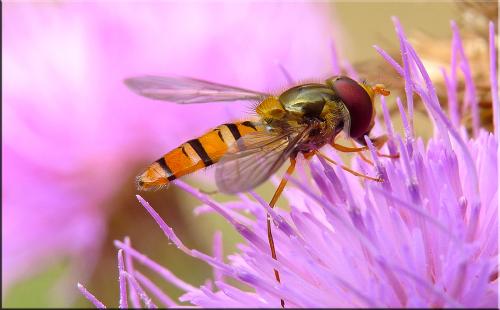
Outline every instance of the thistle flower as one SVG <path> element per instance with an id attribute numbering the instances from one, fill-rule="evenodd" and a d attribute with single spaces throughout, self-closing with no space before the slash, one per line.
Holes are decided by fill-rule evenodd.
<path id="1" fill-rule="evenodd" d="M 210 106 L 209 117 L 197 107 L 148 102 L 131 93 L 122 83 L 123 78 L 147 72 L 162 74 L 182 73 L 221 82 L 264 90 L 268 87 L 280 87 L 284 80 L 276 62 L 277 58 L 304 77 L 325 69 L 324 63 L 329 58 L 329 49 L 301 49 L 301 44 L 326 41 L 331 35 L 332 22 L 325 4 L 299 4 L 287 6 L 285 11 L 282 4 L 240 4 L 192 3 L 187 5 L 172 3 L 84 3 L 58 1 L 39 3 L 5 3 L 2 35 L 6 43 L 3 49 L 3 142 L 3 243 L 2 278 L 5 292 L 14 282 L 40 271 L 48 265 L 66 258 L 83 274 L 90 274 L 106 234 L 108 217 L 114 206 L 108 203 L 132 181 L 138 165 L 178 144 L 196 132 L 201 133 L 209 127 L 228 119 L 228 111 L 222 103 Z M 90 255 L 83 264 L 80 258 L 82 252 Z M 307 65 L 297 60 L 304 57 L 311 60 Z M 302 24 L 288 23 L 289 19 L 301 20 Z M 262 40 L 263 33 L 270 40 Z M 253 16 L 249 20 L 240 16 Z"/>
<path id="2" fill-rule="evenodd" d="M 405 35 L 399 23 L 395 18 L 395 28 L 400 41 L 402 66 L 379 47 L 374 47 L 404 80 L 407 99 L 405 108 L 399 98 L 397 102 L 405 128 L 404 137 L 394 132 L 386 104 L 382 98 L 382 108 L 387 132 L 391 137 L 387 152 L 401 154 L 399 159 L 380 158 L 367 138 L 374 167 L 357 158 L 353 159 L 353 166 L 366 173 L 376 172 L 384 179 L 383 184 L 366 181 L 347 174 L 340 168 L 331 166 L 321 158 L 313 159 L 309 165 L 312 178 L 290 178 L 292 185 L 285 192 L 291 211 L 269 209 L 267 202 L 253 192 L 239 195 L 240 201 L 221 204 L 178 180 L 177 185 L 201 201 L 203 210 L 209 208 L 224 217 L 246 240 L 238 246 L 240 251 L 223 259 L 220 254 L 211 255 L 187 248 L 150 205 L 138 195 L 139 202 L 151 215 L 171 242 L 187 255 L 203 260 L 214 268 L 214 278 L 198 288 L 188 284 L 132 247 L 129 241 L 115 243 L 119 249 L 120 307 L 127 307 L 129 298 L 135 305 L 155 306 L 156 301 L 164 306 L 180 306 L 134 268 L 132 260 L 156 272 L 169 282 L 187 292 L 178 300 L 202 307 L 280 307 L 280 299 L 284 300 L 287 307 L 495 307 L 498 303 L 498 165 L 498 131 L 491 133 L 479 128 L 476 135 L 469 137 L 465 130 L 454 125 L 442 110 L 432 82 L 419 57 Z M 435 136 L 426 143 L 414 134 L 411 118 L 412 96 L 415 92 L 420 97 L 434 125 Z M 490 77 L 494 107 L 498 107 L 494 26 L 490 23 L 491 72 Z M 275 223 L 274 235 L 278 260 L 271 259 L 267 245 L 265 219 L 268 212 Z M 252 287 L 248 291 L 230 283 L 228 278 Z M 85 290 L 84 295 L 98 307 L 104 306 Z M 272 269 L 280 271 L 281 283 L 276 283 Z M 461 114 L 455 102 L 449 102 L 453 113 Z M 220 253 L 220 242 L 214 242 L 214 253 Z M 130 263 L 124 267 L 122 252 Z M 239 210 L 249 212 L 253 217 L 248 217 Z M 331 157 L 338 159 L 335 153 L 329 152 Z M 452 73 L 449 79 L 457 79 Z"/>

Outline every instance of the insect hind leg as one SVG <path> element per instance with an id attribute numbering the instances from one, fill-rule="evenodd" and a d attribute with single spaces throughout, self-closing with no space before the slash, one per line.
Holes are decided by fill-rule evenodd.
<path id="1" fill-rule="evenodd" d="M 270 207 L 273 208 L 281 195 L 288 181 L 287 177 L 291 175 L 294 172 L 296 164 L 296 159 L 292 157 L 290 159 L 290 165 L 287 170 L 271 200 L 269 204 Z M 268 239 L 271 252 L 271 255 L 274 260 L 278 260 L 277 257 L 274 241 L 272 234 L 271 223 L 271 219 L 269 213 L 267 216 L 267 227 Z M 278 270 L 274 269 L 275 277 L 278 283 L 281 283 L 280 275 Z M 283 308 L 285 307 L 285 303 L 283 299 L 280 299 L 281 307 Z"/>

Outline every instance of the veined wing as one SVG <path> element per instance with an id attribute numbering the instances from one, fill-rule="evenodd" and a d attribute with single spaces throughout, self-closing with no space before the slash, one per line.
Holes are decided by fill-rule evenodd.
<path id="1" fill-rule="evenodd" d="M 296 150 L 296 146 L 306 139 L 311 129 L 309 126 L 297 126 L 284 131 L 272 132 L 255 132 L 244 136 L 237 140 L 233 145 L 217 164 L 215 173 L 216 183 L 219 190 L 224 193 L 235 193 L 249 190 L 259 185 L 265 181 L 281 167 L 292 154 Z"/>
<path id="2" fill-rule="evenodd" d="M 213 102 L 220 101 L 253 100 L 262 100 L 270 95 L 268 94 L 216 83 L 206 81 L 202 80 L 184 77 L 143 76 L 125 79 L 124 82 L 129 88 L 138 94 L 146 97 L 159 100 L 168 101 L 184 104 Z"/>

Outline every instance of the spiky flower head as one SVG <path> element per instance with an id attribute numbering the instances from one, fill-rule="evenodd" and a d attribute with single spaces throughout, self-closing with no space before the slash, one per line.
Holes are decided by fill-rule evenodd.
<path id="1" fill-rule="evenodd" d="M 292 185 L 284 192 L 291 211 L 269 209 L 266 201 L 251 191 L 248 196 L 241 194 L 238 201 L 222 204 L 179 181 L 177 185 L 201 201 L 203 211 L 210 209 L 222 215 L 245 238 L 245 243 L 239 245 L 239 252 L 222 259 L 219 234 L 216 238 L 213 256 L 186 247 L 149 204 L 138 195 L 139 202 L 152 216 L 170 241 L 187 255 L 200 259 L 213 267 L 214 277 L 198 288 L 179 279 L 165 268 L 134 249 L 128 240 L 124 242 L 116 241 L 120 284 L 120 307 L 127 307 L 129 298 L 133 306 L 179 305 L 133 267 L 132 260 L 151 269 L 185 292 L 179 301 L 202 307 L 280 307 L 280 299 L 284 299 L 286 307 L 492 307 L 497 305 L 498 263 L 498 122 L 493 133 L 478 128 L 470 138 L 467 131 L 453 123 L 442 109 L 431 80 L 415 50 L 408 41 L 399 22 L 395 19 L 396 31 L 400 41 L 402 61 L 400 65 L 380 48 L 376 49 L 405 82 L 406 106 L 398 97 L 397 102 L 405 129 L 403 137 L 394 131 L 385 102 L 381 102 L 386 130 L 390 138 L 386 152 L 401 155 L 398 159 L 381 158 L 367 139 L 374 167 L 357 158 L 353 159 L 353 167 L 367 174 L 376 173 L 384 179 L 382 183 L 367 181 L 345 173 L 341 168 L 331 166 L 321 158 L 312 159 L 309 165 L 312 178 L 289 178 Z M 427 143 L 413 134 L 413 93 L 420 97 L 434 125 L 435 135 Z M 494 26 L 490 22 L 491 88 L 493 106 L 498 107 Z M 272 216 L 278 260 L 271 259 L 266 238 L 266 214 Z M 461 114 L 456 108 L 456 96 L 449 96 L 450 114 Z M 250 286 L 252 290 L 245 290 L 227 282 L 229 278 Z M 98 307 L 104 306 L 94 297 L 84 290 L 85 295 Z M 279 270 L 281 283 L 276 282 L 272 269 Z M 469 76 L 471 71 L 462 65 L 464 75 Z M 472 79 L 467 79 L 469 91 L 473 90 Z M 328 153 L 332 158 L 340 160 L 333 151 Z M 448 76 L 452 83 L 456 76 L 453 72 Z M 240 209 L 254 215 L 250 219 Z M 498 121 L 498 108 L 494 118 Z M 452 48 L 459 48 L 458 42 Z"/>

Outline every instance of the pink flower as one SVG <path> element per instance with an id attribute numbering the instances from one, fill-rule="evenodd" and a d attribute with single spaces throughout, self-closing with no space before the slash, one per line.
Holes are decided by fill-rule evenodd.
<path id="1" fill-rule="evenodd" d="M 285 192 L 291 211 L 271 210 L 262 198 L 250 191 L 250 197 L 240 194 L 240 199 L 223 205 L 178 180 L 177 185 L 201 201 L 203 212 L 209 208 L 223 216 L 246 239 L 237 252 L 227 257 L 227 263 L 221 256 L 219 236 L 214 244 L 214 256 L 186 247 L 149 204 L 138 196 L 140 202 L 152 216 L 170 241 L 186 254 L 204 261 L 213 267 L 215 276 L 198 289 L 179 279 L 165 268 L 134 249 L 129 242 L 114 242 L 119 249 L 120 307 L 127 307 L 127 295 L 136 307 L 140 300 L 144 305 L 153 307 L 157 302 L 165 306 L 179 306 L 134 268 L 131 262 L 125 266 L 121 257 L 122 250 L 126 260 L 132 260 L 156 272 L 169 282 L 186 291 L 179 301 L 203 307 L 280 307 L 280 299 L 284 299 L 287 307 L 491 307 L 498 305 L 498 126 L 493 134 L 477 127 L 476 135 L 468 137 L 465 129 L 455 127 L 441 109 L 431 81 L 417 54 L 407 40 L 399 23 L 395 20 L 396 30 L 401 44 L 402 66 L 380 49 L 375 47 L 405 81 L 408 99 L 415 93 L 421 97 L 435 126 L 435 135 L 427 144 L 413 134 L 412 122 L 406 115 L 412 104 L 411 99 L 406 102 L 406 109 L 397 98 L 405 129 L 405 138 L 394 132 L 384 100 L 382 106 L 387 133 L 391 136 L 388 152 L 399 152 L 400 159 L 380 158 L 370 144 L 374 168 L 357 158 L 352 163 L 357 169 L 367 173 L 378 173 L 384 180 L 382 184 L 361 180 L 318 158 L 310 162 L 312 178 L 300 181 L 292 177 L 292 184 Z M 491 81 L 494 106 L 498 107 L 494 26 L 490 23 Z M 270 213 L 276 226 L 274 232 L 278 262 L 270 257 L 266 236 L 266 212 Z M 228 277 L 245 284 L 252 290 L 243 290 L 227 282 Z M 273 268 L 279 270 L 282 281 L 279 285 L 274 278 Z M 251 213 L 256 220 L 247 217 L 239 209 Z M 459 49 L 459 40 L 451 48 Z M 463 73 L 467 76 L 471 72 L 464 68 Z M 457 78 L 451 73 L 450 80 Z M 474 86 L 469 82 L 469 91 Z M 335 160 L 336 154 L 329 152 Z M 495 120 L 499 112 L 496 108 Z"/>
<path id="2" fill-rule="evenodd" d="M 3 34 L 5 44 L 3 50 L 3 194 L 3 283 L 7 289 L 14 281 L 69 255 L 72 262 L 91 270 L 106 231 L 106 220 L 110 210 L 106 204 L 124 184 L 133 184 L 132 176 L 139 162 L 143 165 L 184 141 L 232 117 L 237 117 L 241 111 L 231 108 L 233 116 L 225 104 L 183 106 L 149 101 L 132 94 L 122 83 L 124 78 L 144 73 L 167 74 L 180 73 L 230 84 L 262 89 L 279 87 L 286 83 L 275 61 L 280 61 L 302 78 L 327 72 L 331 23 L 328 6 L 323 4 L 217 3 L 100 3 L 49 2 L 40 4 L 24 3 L 8 3 L 4 5 Z M 86 262 L 80 260 L 82 253 L 86 253 Z"/>

